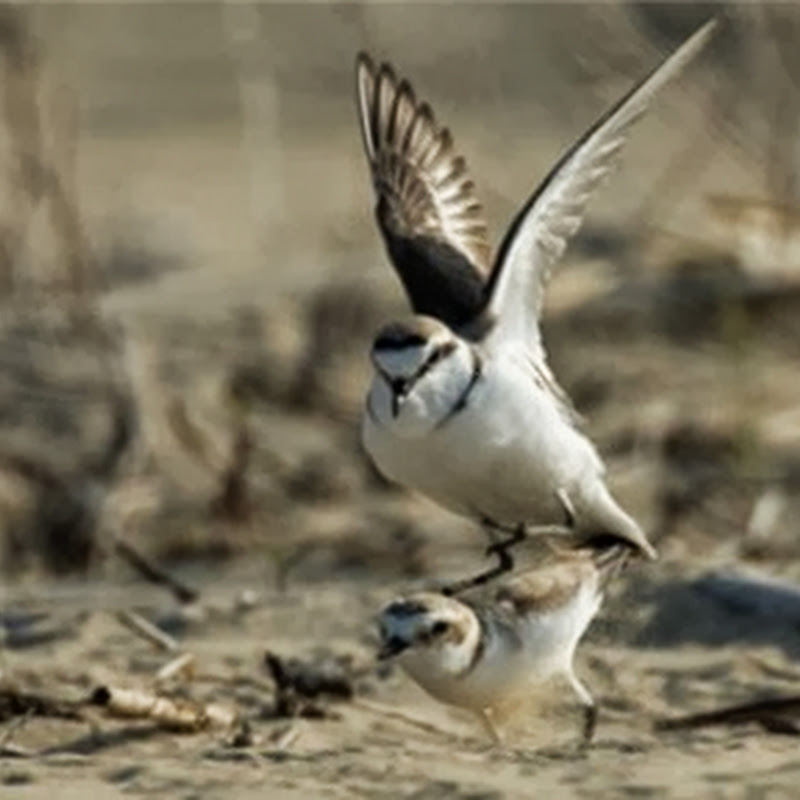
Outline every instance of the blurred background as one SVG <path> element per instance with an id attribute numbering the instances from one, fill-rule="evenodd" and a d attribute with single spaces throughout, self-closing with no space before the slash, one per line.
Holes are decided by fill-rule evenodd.
<path id="1" fill-rule="evenodd" d="M 34 783 L 29 797 L 61 796 L 66 785 L 103 797 L 117 785 L 153 796 L 230 797 L 230 787 L 297 789 L 297 797 L 329 796 L 333 785 L 350 797 L 530 797 L 531 776 L 566 796 L 666 796 L 719 796 L 726 774 L 753 797 L 796 797 L 796 741 L 781 745 L 758 729 L 706 739 L 652 733 L 652 719 L 797 687 L 800 484 L 800 8 L 794 5 L 619 2 L 587 4 L 422 4 L 60 3 L 0 5 L 0 723 L 0 755 L 28 758 L 15 770 L 0 762 L 0 784 Z M 607 463 L 610 486 L 661 551 L 657 564 L 635 565 L 620 578 L 580 654 L 579 672 L 601 701 L 601 746 L 577 758 L 507 751 L 504 769 L 486 769 L 486 753 L 352 704 L 333 712 L 285 695 L 287 669 L 279 654 L 320 655 L 346 673 L 346 697 L 373 695 L 452 729 L 453 720 L 394 671 L 375 668 L 372 616 L 396 591 L 475 572 L 486 544 L 478 528 L 380 479 L 360 449 L 359 430 L 372 332 L 407 305 L 373 221 L 373 199 L 354 110 L 354 58 L 360 48 L 394 64 L 449 127 L 468 162 L 496 239 L 554 162 L 606 109 L 714 13 L 723 23 L 708 49 L 659 98 L 633 132 L 621 168 L 595 197 L 548 290 L 543 322 L 551 364 Z M 243 714 L 236 747 L 267 743 L 238 755 L 212 737 L 160 738 L 146 733 L 32 719 L 46 704 L 21 702 L 8 685 L 76 698 L 119 681 L 224 703 Z M 528 717 L 538 734 L 571 741 L 572 699 L 554 692 L 559 714 Z M 678 774 L 698 791 L 672 795 Z M 142 579 L 172 582 L 172 597 Z M 326 720 L 298 728 L 286 716 Z"/>
<path id="2" fill-rule="evenodd" d="M 660 98 L 632 136 L 622 168 L 594 200 L 550 290 L 544 320 L 552 361 L 609 464 L 614 490 L 660 542 L 667 562 L 770 557 L 795 552 L 800 440 L 797 303 L 800 242 L 797 56 L 794 47 L 800 14 L 792 5 L 616 4 L 438 5 L 61 4 L 0 6 L 0 564 L 14 578 L 107 569 L 120 536 L 158 559 L 207 559 L 254 553 L 267 581 L 351 575 L 425 576 L 475 558 L 483 542 L 465 523 L 382 482 L 357 444 L 360 410 L 369 375 L 367 352 L 374 327 L 405 304 L 373 222 L 371 193 L 353 103 L 353 60 L 359 48 L 393 62 L 452 129 L 470 165 L 495 237 L 566 147 L 622 93 L 713 13 L 725 24 L 706 52 Z"/>

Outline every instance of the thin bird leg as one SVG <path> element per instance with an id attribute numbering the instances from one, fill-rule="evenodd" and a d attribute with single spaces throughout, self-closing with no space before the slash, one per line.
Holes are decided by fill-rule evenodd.
<path id="1" fill-rule="evenodd" d="M 501 553 L 506 553 L 512 547 L 524 540 L 539 537 L 562 537 L 572 533 L 572 527 L 557 524 L 547 525 L 531 526 L 520 524 L 512 528 L 489 523 L 484 523 L 492 541 L 486 550 L 486 555 L 497 555 L 499 558 Z M 494 535 L 499 531 L 508 534 L 505 538 L 499 539 Z"/>
<path id="2" fill-rule="evenodd" d="M 584 748 L 589 746 L 594 736 L 598 718 L 598 710 L 595 704 L 584 707 L 584 718 L 581 733 L 581 744 Z"/>
<path id="3" fill-rule="evenodd" d="M 593 738 L 596 728 L 598 716 L 598 711 L 596 703 L 590 693 L 570 668 L 566 676 L 573 689 L 578 696 L 584 711 L 584 715 L 583 724 L 581 732 L 581 746 L 584 747 L 588 746 Z"/>
<path id="4" fill-rule="evenodd" d="M 487 555 L 495 555 L 498 561 L 497 565 L 474 576 L 450 584 L 442 589 L 442 593 L 449 597 L 473 588 L 483 585 L 504 574 L 514 569 L 514 561 L 508 550 L 512 545 L 525 539 L 525 525 L 519 525 L 514 528 L 507 528 L 485 519 L 483 523 L 492 542 L 487 549 Z M 505 539 L 499 540 L 495 537 L 498 531 L 509 534 Z"/>
<path id="5" fill-rule="evenodd" d="M 453 596 L 473 588 L 483 585 L 504 574 L 512 570 L 514 566 L 514 562 L 510 554 L 503 550 L 498 550 L 495 554 L 498 559 L 498 564 L 491 568 L 472 577 L 453 582 L 442 588 L 440 592 L 446 596 Z"/>
<path id="6" fill-rule="evenodd" d="M 495 556 L 498 562 L 495 566 L 476 575 L 450 584 L 442 588 L 441 592 L 447 596 L 452 596 L 488 583 L 496 578 L 513 570 L 515 564 L 509 549 L 515 545 L 532 536 L 546 536 L 563 535 L 570 531 L 566 527 L 554 525 L 530 527 L 520 524 L 513 527 L 502 525 L 489 520 L 484 520 L 483 525 L 492 540 L 491 544 L 487 547 L 486 554 Z M 505 538 L 499 539 L 495 536 L 498 532 L 508 534 Z"/>
<path id="7" fill-rule="evenodd" d="M 575 509 L 570 498 L 565 489 L 561 488 L 556 491 L 556 496 L 563 508 L 565 515 L 567 527 L 571 528 L 575 527 L 576 514 Z"/>
<path id="8" fill-rule="evenodd" d="M 501 562 L 504 556 L 510 557 L 507 552 L 510 548 L 524 540 L 527 534 L 526 528 L 524 524 L 519 524 L 512 527 L 503 526 L 493 522 L 486 520 L 483 523 L 491 541 L 486 550 L 486 556 L 496 555 Z M 497 533 L 507 534 L 502 538 L 498 538 Z M 513 569 L 513 561 L 512 559 L 510 569 Z"/>
<path id="9" fill-rule="evenodd" d="M 479 716 L 485 731 L 486 731 L 495 746 L 502 746 L 503 742 L 502 736 L 495 723 L 492 709 L 487 707 L 483 709 L 479 712 Z"/>

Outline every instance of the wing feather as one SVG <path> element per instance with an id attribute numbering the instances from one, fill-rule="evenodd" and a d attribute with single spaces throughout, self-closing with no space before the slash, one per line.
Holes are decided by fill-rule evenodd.
<path id="1" fill-rule="evenodd" d="M 647 77 L 636 86 L 590 128 L 560 160 L 517 215 L 501 244 L 487 288 L 487 314 L 496 321 L 487 334 L 487 346 L 504 344 L 510 341 L 522 342 L 537 362 L 544 363 L 545 355 L 538 324 L 546 284 L 553 267 L 561 257 L 570 239 L 580 227 L 588 199 L 617 164 L 631 126 L 643 115 L 653 97 L 695 57 L 711 38 L 717 21 L 711 20 L 699 29 Z"/>
<path id="2" fill-rule="evenodd" d="M 438 124 L 429 104 L 418 101 L 408 80 L 398 80 L 390 64 L 376 66 L 366 54 L 359 54 L 357 61 L 357 100 L 362 136 L 377 197 L 376 215 L 390 256 L 416 312 L 437 317 L 453 327 L 463 325 L 481 313 L 485 297 L 485 287 L 490 269 L 490 252 L 487 227 L 464 159 L 455 152 L 450 131 Z"/>

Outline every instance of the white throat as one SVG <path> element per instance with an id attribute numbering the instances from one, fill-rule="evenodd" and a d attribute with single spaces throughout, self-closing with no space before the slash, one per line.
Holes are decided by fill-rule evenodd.
<path id="1" fill-rule="evenodd" d="M 453 349 L 429 367 L 423 367 L 431 347 L 405 348 L 396 352 L 385 352 L 375 359 L 376 372 L 368 398 L 368 409 L 375 423 L 405 437 L 423 436 L 429 433 L 453 412 L 472 382 L 475 369 L 474 357 L 466 343 L 459 341 Z M 398 400 L 397 389 L 400 381 L 410 381 L 406 395 Z"/>

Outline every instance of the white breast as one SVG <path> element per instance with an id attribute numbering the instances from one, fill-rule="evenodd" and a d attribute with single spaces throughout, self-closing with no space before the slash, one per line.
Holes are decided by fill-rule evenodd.
<path id="1" fill-rule="evenodd" d="M 369 398 L 373 414 L 364 416 L 363 443 L 380 470 L 390 479 L 422 493 L 455 512 L 474 517 L 486 516 L 498 522 L 562 522 L 564 513 L 555 496 L 558 489 L 572 487 L 602 475 L 603 467 L 590 442 L 567 421 L 552 396 L 533 379 L 532 372 L 512 359 L 496 359 L 485 363 L 482 377 L 470 393 L 464 408 L 447 419 L 442 393 L 417 397 L 406 419 L 393 420 L 389 411 L 390 396 L 383 382 L 375 380 Z M 452 407 L 452 392 L 445 407 L 448 412 Z"/>
<path id="2" fill-rule="evenodd" d="M 602 596 L 596 579 L 582 585 L 572 600 L 560 609 L 541 615 L 530 615 L 520 621 L 521 636 L 526 644 L 526 656 L 532 668 L 543 678 L 563 671 L 569 668 L 578 643 L 600 608 Z"/>

